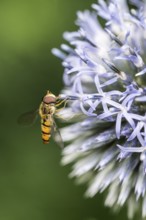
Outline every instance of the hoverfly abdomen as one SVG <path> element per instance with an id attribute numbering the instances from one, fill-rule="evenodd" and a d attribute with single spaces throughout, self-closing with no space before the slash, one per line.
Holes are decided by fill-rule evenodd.
<path id="1" fill-rule="evenodd" d="M 46 120 L 48 121 L 44 120 L 42 120 L 41 124 L 42 138 L 44 144 L 48 144 L 50 140 L 51 134 L 51 126 L 52 126 L 50 122 L 51 121 Z"/>

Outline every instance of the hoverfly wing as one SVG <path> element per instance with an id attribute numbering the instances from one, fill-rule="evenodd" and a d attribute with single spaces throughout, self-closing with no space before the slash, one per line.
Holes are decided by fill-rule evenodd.
<path id="1" fill-rule="evenodd" d="M 60 132 L 53 118 L 52 119 L 52 134 L 53 138 L 58 145 L 63 149 L 64 147 L 64 143 L 61 136 Z"/>
<path id="2" fill-rule="evenodd" d="M 35 110 L 31 111 L 24 113 L 18 117 L 18 124 L 26 126 L 31 125 L 36 121 L 38 114 L 38 110 Z"/>

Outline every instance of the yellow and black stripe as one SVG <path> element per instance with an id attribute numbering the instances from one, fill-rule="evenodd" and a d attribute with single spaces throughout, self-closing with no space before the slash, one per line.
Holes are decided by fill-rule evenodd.
<path id="1" fill-rule="evenodd" d="M 51 134 L 51 121 L 47 120 L 43 120 L 41 123 L 42 138 L 44 144 L 48 144 L 50 140 Z"/>

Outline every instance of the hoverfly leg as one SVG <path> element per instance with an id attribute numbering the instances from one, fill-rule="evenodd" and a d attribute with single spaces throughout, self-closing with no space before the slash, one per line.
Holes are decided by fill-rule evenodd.
<path id="1" fill-rule="evenodd" d="M 58 112 L 65 108 L 67 104 L 67 101 L 69 100 L 64 100 L 56 104 L 56 107 L 58 107 L 62 104 L 64 103 L 63 107 L 56 109 L 56 112 Z"/>
<path id="2" fill-rule="evenodd" d="M 64 107 L 63 108 L 66 106 L 68 99 L 62 99 L 64 100 L 60 100 L 56 102 L 55 106 L 58 107 L 62 104 L 64 103 Z"/>

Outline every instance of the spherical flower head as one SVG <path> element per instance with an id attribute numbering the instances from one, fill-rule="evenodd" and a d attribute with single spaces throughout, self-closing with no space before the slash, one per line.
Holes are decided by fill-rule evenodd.
<path id="1" fill-rule="evenodd" d="M 62 59 L 62 64 L 64 68 L 63 80 L 65 85 L 62 96 L 68 97 L 68 105 L 61 114 L 71 123 L 61 130 L 62 138 L 67 144 L 63 151 L 62 164 L 73 163 L 73 170 L 70 176 L 76 177 L 79 183 L 88 183 L 88 188 L 85 195 L 92 198 L 98 192 L 102 192 L 107 189 L 107 196 L 105 200 L 105 205 L 116 208 L 121 207 L 126 204 L 128 208 L 128 215 L 131 219 L 137 211 L 141 210 L 142 217 L 146 217 L 146 1 L 138 0 L 127 1 L 123 0 L 108 1 L 108 4 L 103 0 L 99 0 L 97 4 L 92 5 L 93 11 L 87 11 L 77 13 L 78 18 L 76 23 L 79 27 L 78 31 L 68 33 L 64 33 L 64 39 L 68 41 L 67 45 L 61 45 L 61 50 L 53 49 L 53 53 Z"/>

